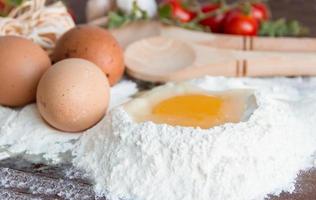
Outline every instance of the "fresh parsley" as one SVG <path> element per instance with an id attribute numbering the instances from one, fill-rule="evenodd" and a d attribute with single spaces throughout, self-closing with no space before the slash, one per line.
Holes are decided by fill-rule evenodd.
<path id="1" fill-rule="evenodd" d="M 134 21 L 141 20 L 148 20 L 148 16 L 147 12 L 143 10 L 139 7 L 135 1 L 134 0 L 132 11 L 128 14 L 123 13 L 125 12 L 119 11 L 111 11 L 108 15 L 108 21 L 107 28 L 111 29 L 118 28 L 125 25 L 130 23 Z"/>

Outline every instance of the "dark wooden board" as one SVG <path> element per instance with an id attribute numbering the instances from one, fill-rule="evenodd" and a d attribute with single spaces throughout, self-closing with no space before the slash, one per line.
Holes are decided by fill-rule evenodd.
<path id="1" fill-rule="evenodd" d="M 92 183 L 83 172 L 68 164 L 49 166 L 42 164 L 36 164 L 28 162 L 20 157 L 16 157 L 1 161 L 0 162 L 0 199 L 3 200 L 11 199 L 18 200 L 67 200 L 107 200 L 103 197 L 97 197 L 93 191 Z M 282 193 L 280 197 L 274 196 L 270 196 L 267 200 L 316 200 L 316 169 L 312 169 L 305 172 L 301 172 L 297 179 L 296 188 L 294 194 Z"/>

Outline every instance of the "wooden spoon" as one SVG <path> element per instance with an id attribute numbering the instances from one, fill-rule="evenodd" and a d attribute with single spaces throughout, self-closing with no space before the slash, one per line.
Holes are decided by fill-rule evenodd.
<path id="1" fill-rule="evenodd" d="M 128 74 L 141 80 L 157 82 L 177 81 L 194 78 L 206 75 L 219 76 L 235 76 L 239 77 L 248 76 L 262 77 L 267 76 L 311 76 L 316 75 L 316 54 L 312 53 L 276 52 L 253 52 L 212 48 L 202 45 L 198 45 L 194 43 L 187 43 L 179 40 L 163 37 L 152 37 L 135 42 L 128 46 L 125 52 L 125 59 Z"/>

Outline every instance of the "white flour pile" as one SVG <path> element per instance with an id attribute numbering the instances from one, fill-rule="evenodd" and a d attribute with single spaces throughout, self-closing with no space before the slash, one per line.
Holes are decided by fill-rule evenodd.
<path id="1" fill-rule="evenodd" d="M 255 90 L 258 107 L 247 122 L 235 124 L 228 124 L 207 130 L 159 125 L 148 122 L 138 124 L 134 123 L 124 110 L 120 107 L 113 110 L 109 116 L 93 130 L 85 134 L 76 145 L 74 164 L 88 171 L 94 179 L 97 192 L 104 194 L 111 199 L 147 200 L 243 200 L 264 199 L 267 194 L 279 194 L 282 190 L 290 192 L 294 190 L 294 182 L 299 170 L 307 169 L 313 165 L 313 155 L 316 151 L 316 92 L 316 79 L 311 80 L 293 79 L 270 79 L 266 80 L 246 79 L 206 78 L 190 82 L 207 90 L 224 90 L 238 88 L 250 88 Z"/>
<path id="2" fill-rule="evenodd" d="M 38 159 L 42 158 L 56 163 L 69 159 L 69 157 L 76 141 L 80 138 L 81 134 L 64 133 L 56 130 L 47 125 L 41 118 L 34 103 L 18 110 L 6 108 L 0 106 L 0 159 L 1 159 L 21 153 L 33 155 L 39 155 Z M 111 89 L 111 94 L 110 109 L 128 100 L 130 96 L 137 92 L 136 84 L 129 81 L 122 81 Z M 93 132 L 94 128 L 89 131 Z"/>
<path id="3" fill-rule="evenodd" d="M 283 191 L 293 192 L 295 179 L 299 171 L 311 167 L 315 162 L 313 156 L 316 152 L 316 92 L 316 79 L 248 79 L 204 78 L 190 82 L 195 85 L 211 91 L 243 88 L 254 89 L 258 107 L 248 121 L 236 124 L 228 124 L 207 130 L 157 125 L 150 122 L 135 124 L 121 106 L 116 108 L 95 127 L 85 132 L 82 136 L 58 132 L 46 125 L 39 116 L 33 104 L 20 110 L 14 110 L 0 107 L 0 159 L 9 156 L 19 153 L 36 155 L 54 162 L 60 162 L 75 157 L 72 161 L 75 166 L 85 169 L 91 176 L 95 182 L 97 192 L 106 195 L 111 200 L 121 197 L 130 200 L 259 200 L 264 198 L 268 194 L 277 194 Z M 137 91 L 134 83 L 124 81 L 112 89 L 111 107 L 118 105 L 126 100 Z"/>

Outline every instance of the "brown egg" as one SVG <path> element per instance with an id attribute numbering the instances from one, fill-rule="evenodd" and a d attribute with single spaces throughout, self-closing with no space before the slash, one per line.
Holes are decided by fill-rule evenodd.
<path id="1" fill-rule="evenodd" d="M 66 33 L 61 37 L 57 43 L 54 51 L 52 56 L 53 62 L 57 62 L 63 59 L 68 58 L 82 58 L 90 61 L 94 63 L 99 66 L 108 78 L 111 86 L 118 82 L 121 78 L 124 72 L 125 67 L 123 57 L 123 52 L 117 41 L 115 39 L 109 32 L 104 29 L 97 27 L 85 25 L 86 26 L 79 26 L 72 29 Z"/>
<path id="2" fill-rule="evenodd" d="M 52 126 L 60 130 L 70 132 L 78 132 L 89 128 L 96 124 L 105 115 L 109 101 L 109 93 L 110 89 L 108 81 L 103 72 L 94 64 L 86 60 L 73 58 L 74 59 L 67 59 L 54 64 L 42 77 L 38 86 L 37 95 L 37 106 L 42 117 Z"/>
<path id="3" fill-rule="evenodd" d="M 41 77 L 47 69 L 51 66 L 51 62 L 47 54 L 41 47 L 29 40 L 20 37 L 12 36 L 4 36 L 0 38 L 0 104 L 5 106 L 9 106 L 13 107 L 18 106 L 23 106 L 36 100 L 36 89 L 39 81 Z"/>

